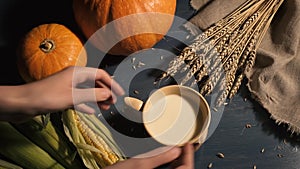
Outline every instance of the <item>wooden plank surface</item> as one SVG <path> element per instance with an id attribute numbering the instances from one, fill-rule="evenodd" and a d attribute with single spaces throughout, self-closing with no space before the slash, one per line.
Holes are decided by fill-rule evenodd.
<path id="1" fill-rule="evenodd" d="M 257 103 L 252 99 L 244 83 L 240 92 L 229 103 L 225 108 L 220 121 L 215 131 L 212 132 L 209 138 L 195 154 L 195 168 L 200 169 L 205 169 L 211 162 L 214 169 L 251 169 L 255 165 L 260 169 L 300 169 L 300 137 L 291 135 L 287 130 L 285 125 L 278 126 L 273 120 L 269 118 L 269 114 Z M 56 22 L 63 23 L 77 30 L 72 17 L 71 1 L 64 1 L 54 0 L 48 3 L 53 4 L 45 8 L 45 4 L 40 4 L 35 1 L 2 0 L 0 3 L 0 51 L 3 59 L 0 66 L 1 84 L 17 84 L 22 83 L 15 66 L 15 46 L 20 35 L 36 24 L 44 22 Z M 140 90 L 139 98 L 145 100 L 153 88 L 153 78 L 158 75 L 146 70 L 134 79 L 130 86 L 129 93 L 133 95 L 133 90 Z M 189 5 L 188 1 L 179 1 L 176 14 L 180 18 L 187 19 L 195 13 Z M 164 49 L 178 53 L 180 50 L 179 43 L 171 38 L 166 38 L 156 46 Z M 102 62 L 102 66 L 108 71 L 112 73 L 116 69 L 116 65 L 122 60 L 122 57 L 108 57 Z M 170 32 L 179 35 L 186 36 L 186 32 L 175 29 Z M 220 151 L 226 156 L 221 159 L 215 155 Z M 246 128 L 245 124 L 250 124 L 252 128 Z M 134 132 L 134 130 L 130 130 L 127 132 Z M 29 11 L 33 12 L 33 16 Z M 263 148 L 265 152 L 261 152 Z"/>

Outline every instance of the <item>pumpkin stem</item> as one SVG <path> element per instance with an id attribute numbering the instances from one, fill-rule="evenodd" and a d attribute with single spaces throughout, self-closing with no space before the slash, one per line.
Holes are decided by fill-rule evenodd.
<path id="1" fill-rule="evenodd" d="M 55 44 L 53 40 L 49 39 L 46 39 L 41 42 L 39 47 L 43 52 L 48 53 L 55 49 Z"/>

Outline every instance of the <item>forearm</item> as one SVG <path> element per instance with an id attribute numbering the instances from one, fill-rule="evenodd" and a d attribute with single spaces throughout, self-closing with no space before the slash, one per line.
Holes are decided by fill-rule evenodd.
<path id="1" fill-rule="evenodd" d="M 31 101 L 29 95 L 30 97 L 30 92 L 26 86 L 27 85 L 20 85 L 18 86 L 0 86 L 0 91 L 1 95 L 0 100 L 0 118 L 2 117 L 13 116 L 17 113 L 33 114 L 35 113 L 35 109 L 30 103 Z"/>
<path id="2" fill-rule="evenodd" d="M 75 104 L 79 110 L 88 113 L 94 113 L 95 110 L 84 103 L 89 102 L 99 102 L 99 107 L 102 109 L 108 109 L 109 107 L 107 103 L 111 104 L 115 102 L 114 95 L 123 95 L 124 93 L 123 89 L 112 79 L 110 75 L 101 69 L 83 67 L 71 67 L 41 80 L 17 86 L 0 86 L 0 91 L 1 95 L 0 100 L 0 120 L 6 120 L 23 119 L 25 117 L 29 118 L 37 115 L 60 111 L 65 109 L 74 107 Z M 82 88 L 78 87 L 81 83 L 88 82 L 94 84 L 96 80 L 104 86 L 92 86 L 89 88 Z M 73 77 L 74 69 L 76 68 L 78 72 L 75 79 Z"/>

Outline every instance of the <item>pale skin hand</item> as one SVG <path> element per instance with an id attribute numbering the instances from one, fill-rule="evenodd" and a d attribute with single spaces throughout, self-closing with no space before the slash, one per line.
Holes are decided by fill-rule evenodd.
<path id="1" fill-rule="evenodd" d="M 131 158 L 127 160 L 119 162 L 113 165 L 107 167 L 104 169 L 130 169 L 134 168 L 141 169 L 152 169 L 168 163 L 171 169 L 194 169 L 194 148 L 192 144 L 186 144 L 185 146 L 181 148 L 177 147 L 173 147 L 173 148 L 167 151 L 163 151 L 163 152 L 153 156 L 147 156 L 139 158 Z"/>
<path id="2" fill-rule="evenodd" d="M 94 109 L 93 109 L 84 103 L 96 101 L 101 109 L 108 109 L 110 104 L 114 103 L 116 100 L 116 95 L 123 95 L 124 93 L 123 89 L 114 81 L 108 73 L 101 69 L 84 67 L 69 67 L 44 79 L 23 85 L 13 86 L 0 86 L 0 92 L 2 96 L 0 99 L 0 120 L 16 122 L 24 121 L 40 114 L 59 111 L 75 106 L 79 110 L 86 113 L 94 113 Z M 84 88 L 80 87 L 81 84 L 89 82 L 90 86 Z"/>
<path id="3" fill-rule="evenodd" d="M 0 121 L 21 122 L 40 114 L 58 111 L 75 106 L 84 112 L 89 113 L 94 113 L 93 109 L 84 104 L 87 102 L 97 101 L 101 109 L 108 109 L 110 104 L 113 104 L 116 100 L 116 95 L 123 95 L 124 93 L 123 89 L 111 78 L 109 74 L 102 70 L 94 68 L 78 67 L 70 67 L 66 69 L 42 80 L 18 86 L 0 86 L 0 93 L 3 95 L 0 98 Z M 150 156 L 141 158 L 132 158 L 115 164 L 106 168 L 107 169 L 130 169 L 132 168 L 147 169 L 155 168 L 164 164 L 170 163 L 171 168 L 176 169 L 194 169 L 194 148 L 192 144 L 187 144 L 182 148 L 174 147 L 170 150 L 160 153 L 154 156 Z M 96 87 L 93 85 L 89 88 L 81 88 L 79 85 L 88 82 L 91 84 L 96 84 Z M 75 70 L 76 79 L 73 79 L 73 74 Z"/>

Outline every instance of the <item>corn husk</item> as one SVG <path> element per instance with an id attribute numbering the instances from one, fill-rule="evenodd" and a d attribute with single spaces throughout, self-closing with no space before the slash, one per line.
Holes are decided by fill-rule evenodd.
<path id="1" fill-rule="evenodd" d="M 0 140 L 0 155 L 12 161 L 17 165 L 23 168 L 28 169 L 64 169 L 65 167 L 53 158 L 50 154 L 34 143 L 21 133 L 8 122 L 0 122 L 0 133 L 1 131 Z"/>
<path id="2" fill-rule="evenodd" d="M 83 167 L 82 161 L 75 158 L 77 151 L 75 147 L 69 141 L 62 129 L 54 125 L 50 119 L 45 123 L 43 116 L 37 116 L 24 123 L 16 124 L 12 124 L 16 129 L 29 139 L 35 144 L 40 147 L 44 150 L 62 165 L 66 168 L 79 169 Z"/>
<path id="3" fill-rule="evenodd" d="M 118 162 L 124 160 L 124 156 L 120 148 L 118 147 L 113 138 L 110 131 L 106 127 L 106 126 L 97 119 L 95 115 L 89 115 L 78 112 L 73 109 L 69 109 L 62 113 L 62 119 L 64 126 L 64 130 L 66 134 L 70 140 L 75 146 L 86 167 L 93 169 L 103 168 Z"/>

